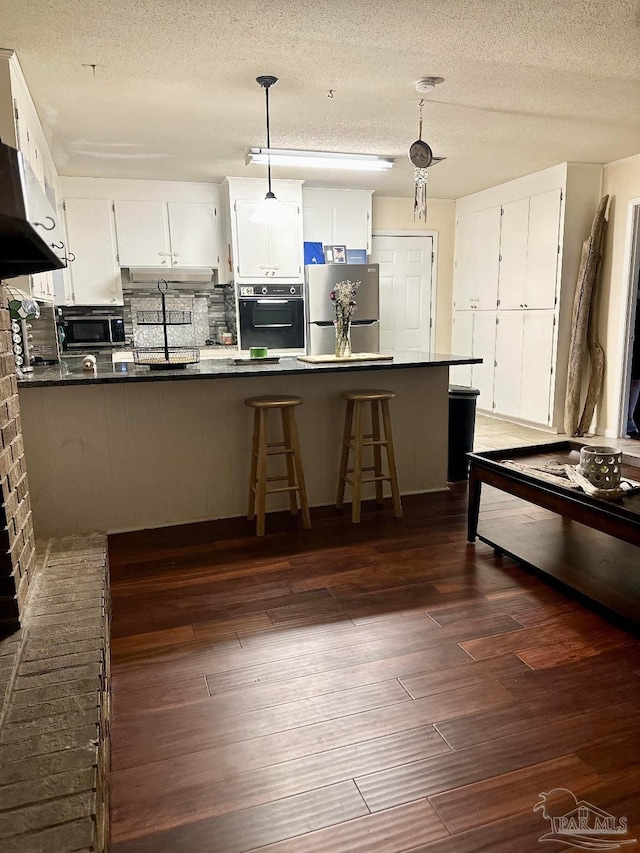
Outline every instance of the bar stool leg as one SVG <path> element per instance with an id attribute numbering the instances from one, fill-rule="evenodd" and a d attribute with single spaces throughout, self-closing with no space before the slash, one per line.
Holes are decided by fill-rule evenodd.
<path id="1" fill-rule="evenodd" d="M 353 401 L 347 401 L 344 426 L 341 461 L 339 470 L 338 485 L 336 504 L 337 509 L 342 509 L 344 505 L 344 498 L 346 482 L 345 479 L 348 465 L 349 447 L 353 425 L 353 417 L 354 405 Z"/>
<path id="2" fill-rule="evenodd" d="M 359 523 L 361 515 L 361 492 L 364 431 L 363 426 L 363 405 L 361 401 L 355 401 L 355 436 L 353 473 L 352 504 L 352 523 Z"/>
<path id="3" fill-rule="evenodd" d="M 398 484 L 396 464 L 388 400 L 382 400 L 381 403 L 387 453 L 389 473 L 394 509 L 394 514 L 396 518 L 402 518 L 402 509 Z"/>
<path id="4" fill-rule="evenodd" d="M 257 505 L 257 519 L 256 532 L 257 536 L 264 536 L 265 530 L 266 494 L 267 472 L 267 411 L 264 409 L 259 409 L 258 447 L 257 460 L 257 489 L 256 493 Z"/>
<path id="5" fill-rule="evenodd" d="M 310 529 L 311 525 L 309 509 L 301 455 L 299 439 L 294 411 L 290 409 L 286 411 L 288 419 L 293 451 L 293 458 L 297 479 L 298 491 L 300 502 L 303 524 L 304 529 Z"/>
<path id="6" fill-rule="evenodd" d="M 288 487 L 298 487 L 298 482 L 296 476 L 290 419 L 290 410 L 286 409 L 281 409 L 282 426 L 287 474 Z M 289 493 L 290 511 L 292 515 L 296 515 L 298 511 L 298 499 L 296 491 L 292 490 Z"/>
<path id="7" fill-rule="evenodd" d="M 256 496 L 257 474 L 258 459 L 257 461 L 259 434 L 259 409 L 254 409 L 254 419 L 251 456 L 251 465 L 249 481 L 249 488 L 247 517 L 249 521 L 253 521 L 255 517 Z"/>
<path id="8" fill-rule="evenodd" d="M 372 435 L 373 442 L 379 442 L 373 445 L 374 465 L 374 475 L 377 478 L 382 476 L 382 455 L 380 442 L 381 438 L 380 425 L 380 414 L 377 400 L 371 401 Z M 376 479 L 375 486 L 375 497 L 377 505 L 383 503 L 383 481 Z"/>

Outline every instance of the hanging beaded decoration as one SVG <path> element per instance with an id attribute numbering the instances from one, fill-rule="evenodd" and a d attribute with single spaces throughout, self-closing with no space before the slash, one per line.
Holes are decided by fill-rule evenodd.
<path id="1" fill-rule="evenodd" d="M 409 157 L 414 167 L 414 183 L 415 187 L 414 198 L 414 219 L 420 219 L 426 222 L 427 214 L 427 190 L 428 168 L 431 164 L 433 159 L 432 150 L 428 144 L 422 140 L 423 118 L 423 110 L 424 98 L 419 103 L 419 138 L 410 146 Z"/>

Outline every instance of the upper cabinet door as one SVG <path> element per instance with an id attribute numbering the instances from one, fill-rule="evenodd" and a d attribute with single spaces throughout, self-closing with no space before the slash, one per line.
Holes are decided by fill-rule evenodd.
<path id="1" fill-rule="evenodd" d="M 217 244 L 216 213 L 214 206 L 207 204 L 170 202 L 167 204 L 172 257 L 171 262 L 173 266 L 200 267 L 217 267 L 219 263 L 219 250 Z"/>
<path id="2" fill-rule="evenodd" d="M 562 191 L 558 189 L 530 197 L 530 208 L 525 297 L 524 302 L 526 308 L 551 309 L 555 307 L 559 254 L 559 234 Z"/>
<path id="3" fill-rule="evenodd" d="M 74 303 L 80 305 L 105 305 L 122 304 L 122 294 L 121 277 L 116 258 L 115 236 L 111 214 L 111 204 L 108 200 L 94 199 L 70 199 L 65 200 L 64 207 L 69 248 L 75 254 L 75 259 L 68 267 Z"/>
<path id="4" fill-rule="evenodd" d="M 269 243 L 269 228 L 267 224 L 254 222 L 251 218 L 261 202 L 239 199 L 235 203 L 235 208 L 237 232 L 237 253 L 236 272 L 240 277 L 265 278 L 271 266 Z"/>
<path id="5" fill-rule="evenodd" d="M 524 307 L 525 299 L 525 287 L 527 268 L 527 251 L 529 220 L 529 198 L 525 198 L 504 205 L 502 209 L 501 226 L 499 280 L 498 296 L 500 309 L 519 309 Z"/>
<path id="6" fill-rule="evenodd" d="M 171 253 L 165 203 L 153 201 L 116 201 L 114 205 L 119 263 L 121 267 L 138 266 L 171 266 Z"/>
<path id="7" fill-rule="evenodd" d="M 475 283 L 473 296 L 475 308 L 480 309 L 495 310 L 497 306 L 499 269 L 501 213 L 501 207 L 497 207 L 473 213 L 473 224 L 475 240 Z"/>
<path id="8" fill-rule="evenodd" d="M 344 245 L 349 249 L 365 249 L 368 254 L 370 250 L 369 239 L 369 212 L 361 208 L 351 207 L 340 207 L 333 210 L 333 240 L 335 245 Z"/>
<path id="9" fill-rule="evenodd" d="M 299 205 L 292 201 L 281 201 L 278 220 L 268 225 L 269 241 L 269 264 L 271 268 L 271 273 L 274 278 L 300 279 L 302 273 L 301 258 L 300 223 L 300 214 Z"/>
<path id="10" fill-rule="evenodd" d="M 457 221 L 456 230 L 455 271 L 454 306 L 457 310 L 464 310 L 474 307 L 475 271 L 475 255 L 474 214 L 467 214 L 459 217 Z"/>
<path id="11" fill-rule="evenodd" d="M 324 245 L 333 245 L 333 212 L 331 208 L 317 207 L 305 207 L 303 210 L 303 233 L 304 241 L 320 243 Z"/>

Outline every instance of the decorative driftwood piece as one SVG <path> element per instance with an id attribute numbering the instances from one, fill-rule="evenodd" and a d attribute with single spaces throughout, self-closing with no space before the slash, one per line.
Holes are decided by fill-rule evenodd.
<path id="1" fill-rule="evenodd" d="M 587 335 L 587 346 L 590 362 L 590 373 L 588 387 L 582 415 L 577 430 L 577 435 L 582 436 L 587 434 L 591 425 L 596 405 L 602 389 L 604 375 L 605 359 L 604 351 L 597 338 L 597 315 L 596 311 L 597 297 L 597 291 L 600 281 L 600 277 L 604 247 L 605 231 L 603 230 L 590 310 Z"/>
<path id="2" fill-rule="evenodd" d="M 571 436 L 576 435 L 578 430 L 583 362 L 586 348 L 593 290 L 598 271 L 606 221 L 605 217 L 609 196 L 605 195 L 601 200 L 593 222 L 590 235 L 583 245 L 582 253 L 574 301 L 572 320 L 572 333 L 570 345 L 564 418 L 565 432 Z"/>

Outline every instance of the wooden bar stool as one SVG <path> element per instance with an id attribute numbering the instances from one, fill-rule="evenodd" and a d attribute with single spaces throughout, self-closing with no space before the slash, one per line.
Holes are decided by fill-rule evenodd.
<path id="1" fill-rule="evenodd" d="M 245 399 L 245 405 L 254 409 L 254 423 L 248 509 L 248 520 L 252 521 L 257 515 L 256 534 L 263 537 L 265 529 L 266 494 L 289 492 L 290 512 L 295 515 L 298 511 L 298 498 L 302 513 L 303 527 L 308 530 L 311 526 L 298 434 L 295 417 L 295 407 L 302 403 L 302 397 L 281 395 L 279 396 L 259 396 Z M 267 443 L 267 420 L 268 412 L 273 409 L 279 409 L 281 413 L 283 441 Z M 285 455 L 287 472 L 285 476 L 267 476 L 267 464 L 268 456 Z M 287 481 L 286 486 L 268 488 L 267 483 Z"/>
<path id="2" fill-rule="evenodd" d="M 382 390 L 355 390 L 340 394 L 347 402 L 336 505 L 340 510 L 344 503 L 345 484 L 352 486 L 352 522 L 359 523 L 361 513 L 361 488 L 363 483 L 374 482 L 376 503 L 383 504 L 383 482 L 390 482 L 395 517 L 402 518 L 402 509 L 398 484 L 389 405 L 389 400 L 395 396 L 394 392 Z M 372 430 L 370 434 L 363 433 L 366 403 L 370 403 Z M 365 447 L 373 447 L 373 466 L 363 467 L 363 451 Z M 386 449 L 388 474 L 384 475 L 382 469 L 382 448 Z M 353 451 L 353 469 L 348 468 L 349 450 Z M 362 479 L 363 472 L 373 472 L 373 476 L 366 479 Z M 384 432 L 384 440 L 381 436 L 380 414 L 382 418 Z"/>

